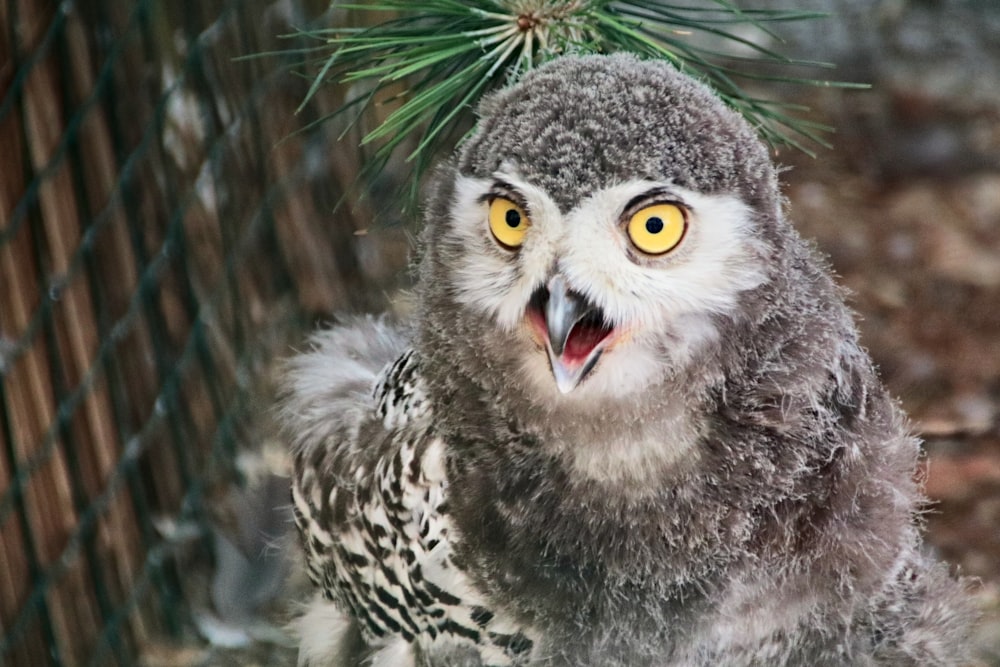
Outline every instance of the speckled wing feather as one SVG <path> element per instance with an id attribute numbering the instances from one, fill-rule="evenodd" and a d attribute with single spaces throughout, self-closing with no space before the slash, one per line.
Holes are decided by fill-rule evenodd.
<path id="1" fill-rule="evenodd" d="M 308 573 L 326 600 L 350 617 L 343 631 L 359 630 L 362 639 L 353 651 L 339 644 L 333 655 L 318 655 L 306 664 L 355 664 L 366 659 L 392 664 L 397 660 L 412 662 L 419 655 L 449 654 L 461 664 L 510 665 L 529 652 L 532 642 L 484 605 L 483 598 L 452 561 L 452 526 L 448 514 L 444 446 L 434 431 L 434 412 L 422 387 L 418 357 L 411 349 L 401 353 L 376 377 L 373 370 L 401 341 L 395 331 L 380 321 L 367 319 L 316 337 L 314 351 L 295 360 L 286 404 L 286 421 L 295 437 L 294 515 L 305 547 Z"/>

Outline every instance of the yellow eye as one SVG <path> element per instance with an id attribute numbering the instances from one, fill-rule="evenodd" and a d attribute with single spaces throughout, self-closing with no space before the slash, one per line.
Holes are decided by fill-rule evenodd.
<path id="1" fill-rule="evenodd" d="M 521 245 L 530 222 L 523 209 L 512 201 L 502 197 L 496 197 L 489 201 L 489 224 L 492 234 L 501 245 L 511 249 L 515 248 Z"/>
<path id="2" fill-rule="evenodd" d="M 642 209 L 630 217 L 627 228 L 627 232 L 633 244 L 640 250 L 651 255 L 658 255 L 663 254 L 675 248 L 683 238 L 686 228 L 686 220 L 685 213 L 678 205 L 670 204 L 655 204 Z"/>

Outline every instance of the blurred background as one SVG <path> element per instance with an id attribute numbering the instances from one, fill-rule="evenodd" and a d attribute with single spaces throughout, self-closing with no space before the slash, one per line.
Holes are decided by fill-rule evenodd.
<path id="1" fill-rule="evenodd" d="M 0 665 L 292 665 L 295 653 L 283 626 L 306 589 L 288 514 L 287 455 L 274 430 L 272 410 L 278 362 L 301 347 L 308 331 L 343 312 L 391 309 L 405 288 L 413 221 L 371 204 L 402 188 L 406 170 L 392 162 L 368 200 L 350 189 L 361 165 L 360 136 L 380 120 L 378 108 L 338 142 L 343 120 L 313 124 L 359 91 L 328 85 L 297 114 L 311 81 L 291 72 L 299 67 L 297 26 L 357 23 L 357 15 L 312 0 L 89 0 L 2 0 L 0 7 Z M 744 6 L 814 8 L 833 13 L 825 20 L 777 26 L 786 42 L 770 44 L 786 54 L 835 63 L 838 69 L 802 73 L 871 84 L 867 91 L 771 85 L 753 92 L 811 106 L 810 118 L 833 125 L 832 148 L 815 147 L 816 156 L 778 150 L 792 219 L 830 257 L 860 318 L 864 341 L 925 442 L 929 545 L 964 574 L 979 577 L 975 592 L 986 616 L 975 637 L 981 665 L 1000 665 L 1000 3 L 994 0 L 757 0 Z"/>

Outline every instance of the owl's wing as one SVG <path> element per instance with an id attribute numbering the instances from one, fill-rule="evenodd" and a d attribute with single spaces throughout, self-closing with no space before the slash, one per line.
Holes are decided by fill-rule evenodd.
<path id="1" fill-rule="evenodd" d="M 467 576 L 452 561 L 453 530 L 448 513 L 444 442 L 434 432 L 434 411 L 421 379 L 419 358 L 411 349 L 402 352 L 376 377 L 374 367 L 399 340 L 398 334 L 377 320 L 362 320 L 361 331 L 334 330 L 315 340 L 315 350 L 293 361 L 284 415 L 287 429 L 294 439 L 295 469 L 292 490 L 295 520 L 302 538 L 309 575 L 322 594 L 352 621 L 346 625 L 359 629 L 363 641 L 360 655 L 377 663 L 381 651 L 385 661 L 413 653 L 406 645 L 417 644 L 424 653 L 465 651 L 479 654 L 485 664 L 505 665 L 518 663 L 531 651 L 532 641 L 486 604 Z M 313 622 L 307 632 L 323 632 Z"/>

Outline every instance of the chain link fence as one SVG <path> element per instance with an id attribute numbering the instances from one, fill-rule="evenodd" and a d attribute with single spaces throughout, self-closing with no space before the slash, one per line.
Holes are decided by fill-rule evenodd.
<path id="1" fill-rule="evenodd" d="M 338 123 L 310 124 L 341 102 L 339 90 L 325 91 L 296 116 L 309 82 L 292 74 L 301 40 L 276 38 L 329 13 L 327 3 L 302 1 L 6 0 L 0 7 L 0 665 L 127 665 L 140 663 L 153 637 L 180 637 L 191 630 L 185 567 L 193 553 L 210 559 L 209 523 L 213 498 L 241 477 L 237 455 L 258 445 L 270 366 L 315 321 L 338 309 L 364 310 L 384 307 L 386 290 L 405 261 L 405 240 L 399 230 L 364 234 L 369 211 L 336 206 L 356 174 L 358 155 L 337 145 Z M 169 525 L 196 526 L 182 559 Z M 283 53 L 245 60 L 238 57 L 276 51 Z"/>

